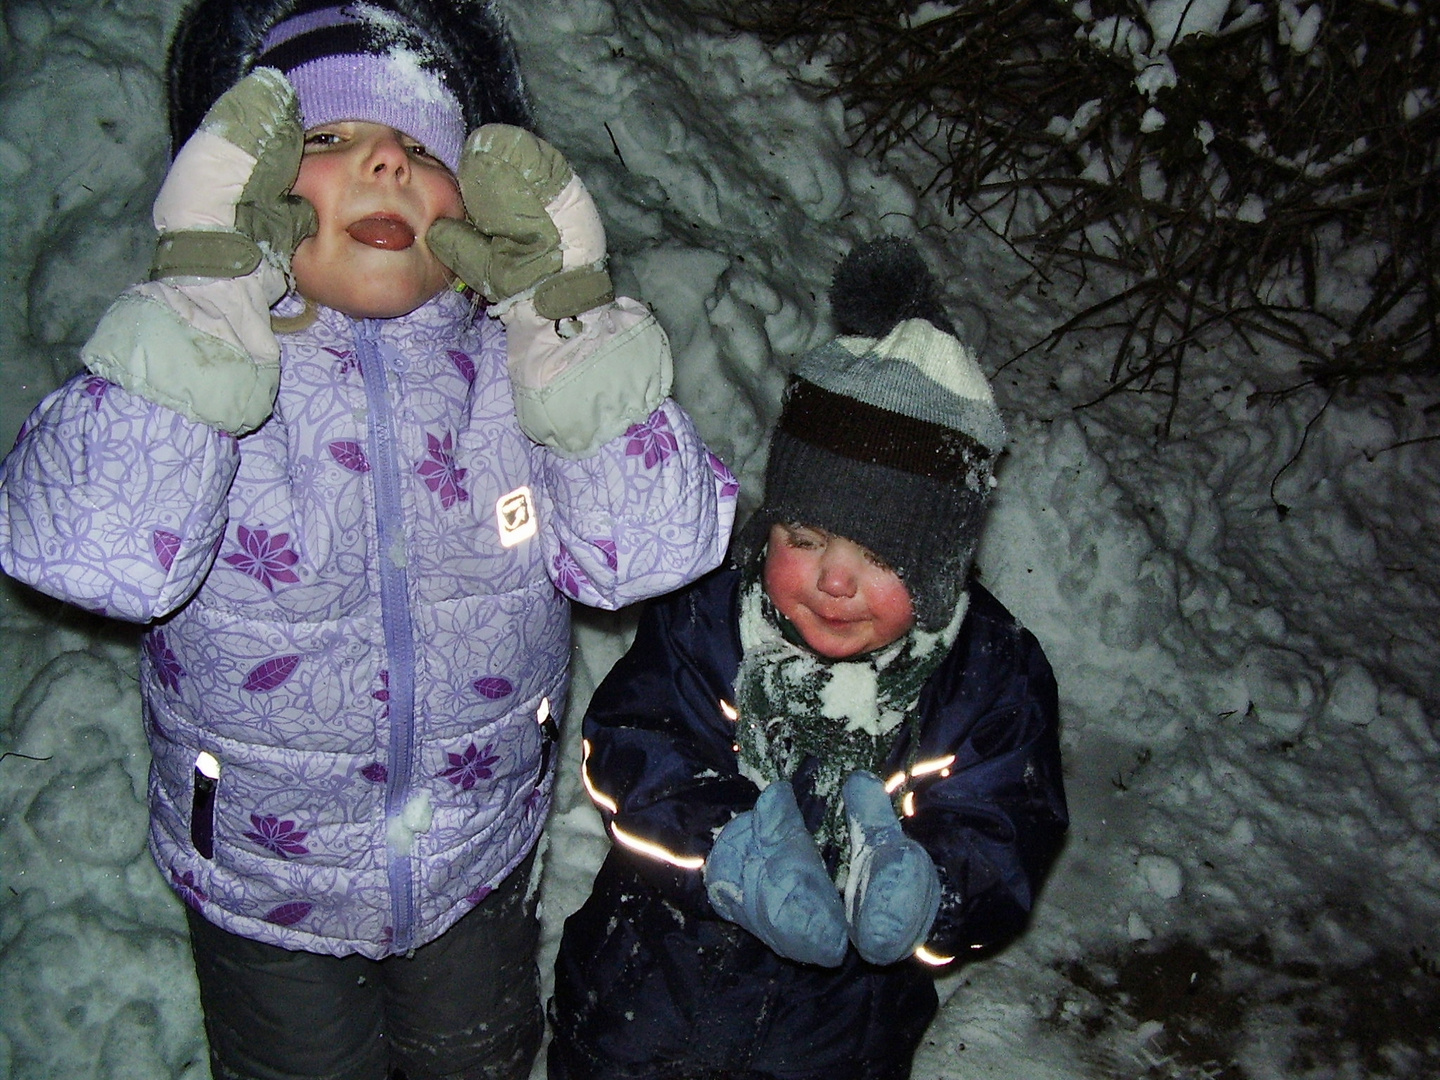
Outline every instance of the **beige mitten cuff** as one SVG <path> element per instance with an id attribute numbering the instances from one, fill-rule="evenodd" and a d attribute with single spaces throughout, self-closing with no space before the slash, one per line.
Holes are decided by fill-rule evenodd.
<path id="1" fill-rule="evenodd" d="M 528 301 L 515 305 L 506 316 L 511 379 L 519 423 L 529 437 L 568 458 L 585 458 L 654 411 L 669 395 L 673 374 L 669 340 L 649 309 L 633 299 L 621 298 L 570 321 L 575 334 L 562 339 L 555 322 L 538 317 Z"/>
<path id="2" fill-rule="evenodd" d="M 270 416 L 279 382 L 279 350 L 267 324 L 262 333 L 269 343 L 248 348 L 223 315 L 218 314 L 198 286 L 195 293 L 182 291 L 167 283 L 155 282 L 131 288 L 113 303 L 80 353 L 88 369 L 142 397 L 175 410 L 193 420 L 240 436 L 260 426 Z M 249 280 L 210 282 L 235 290 Z"/>

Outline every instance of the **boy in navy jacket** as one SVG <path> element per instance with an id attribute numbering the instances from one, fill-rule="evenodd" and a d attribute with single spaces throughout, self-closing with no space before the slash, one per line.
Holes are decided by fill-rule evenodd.
<path id="1" fill-rule="evenodd" d="M 615 842 L 584 907 L 567 921 L 557 961 L 549 1071 L 552 1080 L 668 1078 L 903 1078 L 938 1003 L 932 976 L 961 957 L 1004 944 L 1022 930 L 1068 825 L 1058 750 L 1056 684 L 1038 642 L 969 573 L 1005 430 L 982 372 L 943 314 L 934 281 L 908 243 L 884 239 L 858 249 L 840 266 L 831 298 L 844 335 L 805 357 L 791 383 L 770 451 L 765 500 L 736 546 L 732 565 L 649 607 L 630 651 L 597 690 L 585 721 L 584 781 Z"/>

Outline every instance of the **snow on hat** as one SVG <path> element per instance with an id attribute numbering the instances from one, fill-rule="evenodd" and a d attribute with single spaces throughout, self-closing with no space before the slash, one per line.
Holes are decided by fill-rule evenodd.
<path id="1" fill-rule="evenodd" d="M 265 38 L 256 65 L 279 68 L 295 86 L 305 129 L 344 120 L 363 120 L 386 125 L 411 135 L 454 171 L 467 130 L 460 102 L 447 85 L 442 59 L 425 43 L 414 27 L 391 11 L 370 2 L 326 6 L 319 4 L 276 25 Z"/>
<path id="2" fill-rule="evenodd" d="M 348 4 L 334 0 L 198 0 L 183 15 L 172 38 L 167 72 L 173 145 L 177 148 L 192 134 L 209 108 L 221 94 L 256 66 L 279 67 L 296 86 L 306 128 L 341 120 L 363 120 L 385 124 L 412 135 L 454 170 L 467 132 L 487 122 L 534 128 L 512 41 L 491 0 L 365 0 Z"/>
<path id="3" fill-rule="evenodd" d="M 804 357 L 789 385 L 778 425 L 771 439 L 764 500 L 748 533 L 755 544 L 778 522 L 807 524 L 853 540 L 883 558 L 906 583 L 921 628 L 934 631 L 947 624 L 966 584 L 991 487 L 993 464 L 1007 437 L 989 385 L 970 350 L 955 335 L 940 306 L 935 282 L 911 244 L 895 238 L 884 238 L 856 248 L 838 267 L 830 301 L 843 334 Z"/>

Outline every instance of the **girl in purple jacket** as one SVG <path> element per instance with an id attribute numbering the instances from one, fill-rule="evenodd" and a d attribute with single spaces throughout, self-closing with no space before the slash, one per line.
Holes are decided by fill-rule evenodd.
<path id="1" fill-rule="evenodd" d="M 611 292 L 603 228 L 584 186 L 552 146 L 535 137 L 508 36 L 488 2 L 201 0 L 183 15 L 170 49 L 169 92 L 176 156 L 153 208 L 159 239 L 149 282 L 129 288 L 106 313 L 82 354 L 87 369 L 41 402 L 0 471 L 0 565 L 19 580 L 92 611 L 148 625 L 140 673 L 152 756 L 150 845 L 160 870 L 187 905 L 215 1077 L 517 1077 L 527 1075 L 541 1034 L 531 861 L 551 800 L 556 727 L 567 693 L 570 600 L 610 609 L 684 585 L 720 562 L 734 512 L 735 482 L 670 397 L 669 346 L 648 308 Z"/>

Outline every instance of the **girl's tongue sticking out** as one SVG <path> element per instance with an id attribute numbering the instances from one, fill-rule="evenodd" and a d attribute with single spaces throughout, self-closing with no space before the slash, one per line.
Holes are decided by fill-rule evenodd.
<path id="1" fill-rule="evenodd" d="M 415 230 L 408 224 L 399 218 L 383 215 L 375 215 L 358 220 L 346 227 L 346 231 L 354 240 L 373 247 L 389 250 L 402 250 L 410 247 L 415 241 Z"/>

